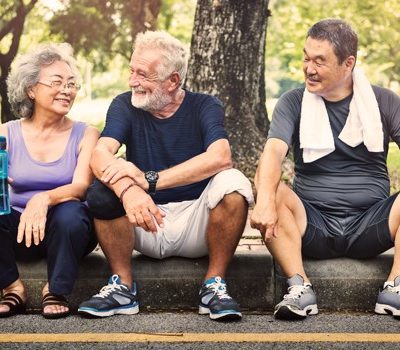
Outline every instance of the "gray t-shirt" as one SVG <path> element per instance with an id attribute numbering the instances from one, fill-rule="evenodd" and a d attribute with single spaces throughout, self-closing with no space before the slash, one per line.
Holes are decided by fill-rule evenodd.
<path id="1" fill-rule="evenodd" d="M 304 163 L 299 141 L 299 126 L 302 100 L 304 88 L 295 89 L 282 95 L 275 108 L 269 132 L 268 138 L 278 138 L 285 142 L 292 148 L 295 162 L 295 176 L 293 186 L 294 190 L 300 198 L 307 201 L 322 211 L 347 212 L 357 212 L 365 210 L 378 201 L 389 196 L 390 186 L 386 162 L 388 150 L 388 144 L 391 138 L 400 148 L 400 98 L 390 90 L 378 87 L 372 86 L 379 106 L 384 132 L 384 152 L 370 153 L 363 143 L 354 148 L 342 142 L 338 137 L 344 126 L 349 112 L 349 105 L 353 95 L 351 95 L 340 101 L 332 102 L 324 100 L 332 130 L 335 146 L 335 151 L 311 163 Z"/>

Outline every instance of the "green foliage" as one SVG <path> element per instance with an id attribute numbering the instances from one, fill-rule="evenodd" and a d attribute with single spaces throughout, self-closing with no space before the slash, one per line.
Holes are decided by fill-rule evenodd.
<path id="1" fill-rule="evenodd" d="M 398 146 L 393 142 L 389 144 L 388 161 L 388 167 L 392 169 L 396 169 L 400 171 L 400 151 Z"/>
<path id="2" fill-rule="evenodd" d="M 18 2 L 4 1 L 0 1 L 0 30 L 3 31 L 8 25 L 8 24 L 15 16 L 18 5 Z M 12 37 L 11 32 L 11 28 L 7 32 L 3 38 L 3 34 L 0 40 L 0 53 L 5 54 L 7 53 L 11 44 L 11 39 Z"/>
<path id="3" fill-rule="evenodd" d="M 180 40 L 186 43 L 190 43 L 192 34 L 192 30 L 194 19 L 194 15 L 196 7 L 196 1 L 190 0 L 183 0 L 179 1 L 173 0 L 163 0 L 160 14 L 157 22 L 158 29 L 167 31 L 172 35 L 176 37 Z"/>
<path id="4" fill-rule="evenodd" d="M 95 63 L 95 67 L 105 71 L 108 68 L 110 53 L 115 53 L 115 51 L 124 52 L 128 50 L 127 43 L 122 48 L 120 39 L 116 44 L 116 38 L 120 35 L 117 23 L 112 16 L 116 15 L 118 8 L 118 2 L 112 2 L 100 0 L 68 0 L 62 10 L 56 12 L 49 22 L 50 28 L 50 35 L 56 34 L 61 36 L 88 59 Z"/>
<path id="5" fill-rule="evenodd" d="M 323 0 L 271 0 L 270 5 L 272 16 L 269 20 L 267 39 L 267 82 L 269 95 L 279 96 L 283 90 L 278 86 L 269 84 L 270 79 L 288 84 L 288 81 L 303 82 L 302 63 L 302 50 L 307 30 L 317 21 L 324 18 L 341 18 L 349 22 L 359 35 L 359 45 L 358 62 L 364 66 L 371 81 L 388 87 L 392 82 L 400 81 L 400 51 L 398 45 L 400 38 L 400 2 L 396 0 L 381 1 L 369 0 L 333 0 L 329 1 Z"/>
<path id="6" fill-rule="evenodd" d="M 59 34 L 51 34 L 48 22 L 52 16 L 52 12 L 46 5 L 39 1 L 38 3 L 27 18 L 25 25 L 24 32 L 22 36 L 20 45 L 19 54 L 25 53 L 35 45 L 40 43 L 49 42 L 62 42 L 66 40 Z"/>
<path id="7" fill-rule="evenodd" d="M 391 182 L 391 193 L 394 193 L 400 191 L 400 151 L 397 145 L 393 142 L 389 144 L 389 149 L 387 161 Z"/>
<path id="8" fill-rule="evenodd" d="M 125 58 L 119 57 L 115 57 L 111 62 L 107 70 L 103 72 L 97 72 L 92 78 L 91 84 L 93 88 L 92 95 L 91 93 L 93 99 L 100 98 L 107 98 L 111 96 L 115 96 L 120 93 L 124 91 L 128 90 L 128 79 L 129 75 L 128 62 Z"/>
<path id="9" fill-rule="evenodd" d="M 400 50 L 398 46 L 400 39 L 400 0 L 377 1 L 369 0 L 312 0 L 270 0 L 270 7 L 272 15 L 268 20 L 268 25 L 266 61 L 267 91 L 268 96 L 277 96 L 303 82 L 302 65 L 302 50 L 307 29 L 318 20 L 327 17 L 339 17 L 349 21 L 359 33 L 360 47 L 358 61 L 364 66 L 371 81 L 380 85 L 389 86 L 392 81 L 400 81 Z M 33 44 L 45 41 L 67 41 L 72 44 L 76 52 L 80 52 L 80 57 L 91 63 L 94 74 L 92 96 L 101 96 L 112 95 L 122 87 L 127 87 L 125 69 L 131 48 L 130 35 L 131 31 L 127 7 L 131 1 L 127 0 L 106 1 L 102 0 L 74 0 L 48 1 L 40 0 L 27 18 L 19 52 L 23 53 Z M 162 5 L 157 24 L 158 29 L 166 30 L 186 43 L 190 43 L 196 2 L 192 0 L 162 0 Z M 0 25 L 10 19 L 18 1 L 2 0 L 0 4 Z M 9 45 L 10 37 L 5 37 L 0 43 L 0 52 L 4 52 Z M 113 72 L 113 78 L 104 77 L 102 72 Z M 61 3 L 63 6 L 49 8 L 49 3 L 54 4 Z"/>
<path id="10" fill-rule="evenodd" d="M 92 80 L 93 91 L 90 93 L 92 98 L 107 97 L 119 93 L 127 88 L 128 72 L 127 68 L 132 46 L 132 35 L 135 25 L 131 6 L 135 5 L 135 0 L 118 0 L 114 1 L 94 0 L 62 0 L 64 6 L 61 10 L 55 11 L 53 16 L 49 22 L 49 35 L 54 36 L 70 43 L 78 53 L 91 63 L 91 68 L 95 74 Z M 195 7 L 196 3 L 191 0 L 176 1 L 172 0 L 162 0 L 160 13 L 157 22 L 157 28 L 168 32 L 185 42 L 190 43 Z"/>

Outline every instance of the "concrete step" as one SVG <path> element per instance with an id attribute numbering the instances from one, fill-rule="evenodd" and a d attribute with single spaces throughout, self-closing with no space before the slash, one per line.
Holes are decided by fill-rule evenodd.
<path id="1" fill-rule="evenodd" d="M 392 265 L 393 253 L 389 252 L 373 259 L 357 260 L 343 258 L 331 260 L 305 260 L 305 268 L 317 292 L 319 308 L 323 310 L 373 310 L 378 290 L 384 281 Z M 198 292 L 207 268 L 208 258 L 197 259 L 171 258 L 160 261 L 134 253 L 132 257 L 132 264 L 137 285 L 141 309 L 158 310 L 197 309 Z M 227 280 L 230 294 L 239 302 L 243 310 L 260 311 L 271 311 L 276 303 L 280 301 L 286 289 L 286 280 L 265 248 L 261 246 L 256 249 L 245 249 L 238 247 L 227 275 Z M 80 273 L 72 294 L 69 298 L 72 307 L 76 308 L 79 303 L 97 292 L 107 282 L 110 272 L 107 262 L 101 251 L 97 250 L 83 260 L 80 267 Z M 41 290 L 47 279 L 45 260 L 32 263 L 18 263 L 21 277 L 27 285 L 29 297 L 28 307 L 32 310 L 40 310 Z"/>

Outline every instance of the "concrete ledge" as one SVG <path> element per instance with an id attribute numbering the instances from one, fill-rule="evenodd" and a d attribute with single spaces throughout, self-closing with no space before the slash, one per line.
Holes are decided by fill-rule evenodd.
<path id="1" fill-rule="evenodd" d="M 165 310 L 178 309 L 196 309 L 198 304 L 198 292 L 208 265 L 208 258 L 195 259 L 175 258 L 160 260 L 152 259 L 135 253 L 132 258 L 132 263 L 134 271 L 134 277 L 137 283 L 141 309 L 161 309 Z M 263 252 L 236 252 L 227 275 L 227 279 L 230 292 L 241 305 L 242 309 L 259 310 L 269 310 L 273 307 L 274 301 L 273 263 L 270 255 Z M 79 303 L 98 292 L 100 288 L 106 284 L 110 271 L 105 258 L 100 252 L 94 252 L 83 260 L 80 269 L 80 273 L 72 294 L 69 298 L 72 308 L 76 308 Z M 18 263 L 21 277 L 27 286 L 29 298 L 28 307 L 32 310 L 40 310 L 41 291 L 47 279 L 46 266 L 45 260 L 32 263 Z"/>
<path id="2" fill-rule="evenodd" d="M 373 309 L 378 290 L 389 273 L 394 255 L 390 252 L 372 259 L 364 260 L 355 260 L 344 258 L 328 260 L 305 260 L 305 268 L 317 292 L 319 308 L 325 310 L 341 310 L 364 311 Z M 197 259 L 171 258 L 159 261 L 136 253 L 131 257 L 140 300 L 141 309 L 158 310 L 197 309 L 198 291 L 207 268 L 208 258 Z M 286 280 L 265 248 L 253 251 L 237 251 L 231 264 L 227 277 L 230 294 L 239 302 L 243 310 L 262 311 L 271 311 L 276 303 L 280 301 L 286 290 Z M 72 308 L 76 308 L 79 303 L 97 292 L 106 282 L 110 274 L 109 267 L 102 253 L 98 251 L 91 254 L 82 261 L 80 273 L 72 294 L 69 298 Z M 45 260 L 34 263 L 19 263 L 20 274 L 28 289 L 29 298 L 28 307 L 32 310 L 40 310 L 41 290 L 47 279 Z"/>
<path id="3" fill-rule="evenodd" d="M 393 255 L 389 253 L 381 255 L 373 259 L 359 260 L 344 258 L 324 260 L 305 260 L 305 271 L 312 282 L 318 297 L 318 308 L 328 310 L 341 310 L 364 311 L 373 310 L 374 308 L 379 288 L 383 283 L 388 275 L 393 261 Z M 280 269 L 276 267 L 275 271 L 276 281 L 276 300 L 280 299 L 286 290 L 286 278 L 282 276 Z"/>

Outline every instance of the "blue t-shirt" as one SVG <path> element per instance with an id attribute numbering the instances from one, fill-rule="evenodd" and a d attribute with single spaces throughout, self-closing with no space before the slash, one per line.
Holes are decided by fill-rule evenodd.
<path id="1" fill-rule="evenodd" d="M 195 93 L 185 90 L 185 97 L 179 108 L 171 117 L 164 119 L 157 118 L 150 113 L 132 106 L 131 101 L 131 92 L 127 92 L 117 96 L 112 102 L 108 110 L 105 127 L 101 136 L 113 138 L 122 144 L 126 144 L 126 159 L 134 164 L 144 172 L 150 170 L 161 171 L 179 164 L 204 152 L 214 142 L 220 139 L 226 139 L 227 135 L 224 125 L 224 112 L 222 104 L 217 98 L 205 94 Z M 197 199 L 201 194 L 208 183 L 209 178 L 196 183 L 158 191 L 152 198 L 158 204 Z"/>

